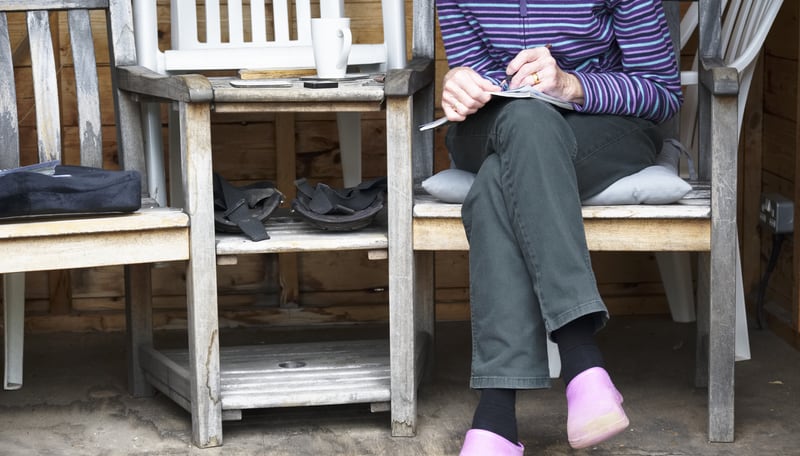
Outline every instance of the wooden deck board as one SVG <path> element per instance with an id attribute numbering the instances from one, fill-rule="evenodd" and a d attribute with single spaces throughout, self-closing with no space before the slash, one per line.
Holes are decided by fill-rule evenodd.
<path id="1" fill-rule="evenodd" d="M 357 231 L 347 232 L 333 232 L 322 230 L 302 221 L 297 216 L 280 216 L 268 218 L 266 226 L 270 239 L 254 242 L 242 235 L 228 234 L 216 234 L 216 247 L 217 255 L 230 255 L 264 253 L 304 252 L 318 251 L 349 250 L 378 250 L 388 248 L 388 239 L 385 219 L 376 218 L 375 222 L 366 228 Z"/>
<path id="2" fill-rule="evenodd" d="M 359 403 L 386 402 L 390 400 L 389 348 L 387 340 L 360 340 L 285 344 L 251 345 L 220 348 L 221 380 L 222 410 Z M 174 370 L 183 370 L 188 364 L 188 351 L 179 349 L 159 351 L 164 358 L 153 357 L 153 362 L 148 367 L 150 376 L 158 378 L 157 387 L 175 389 L 164 393 L 171 396 L 188 397 L 187 392 L 181 390 L 188 387 L 182 382 L 168 381 Z"/>

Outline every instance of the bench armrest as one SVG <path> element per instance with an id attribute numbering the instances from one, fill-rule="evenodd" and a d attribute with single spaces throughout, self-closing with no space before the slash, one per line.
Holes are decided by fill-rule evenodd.
<path id="1" fill-rule="evenodd" d="M 409 62 L 405 68 L 390 70 L 387 73 L 385 81 L 385 95 L 388 97 L 407 97 L 412 95 L 433 82 L 434 78 L 434 63 L 432 59 L 426 58 L 415 58 Z"/>
<path id="2" fill-rule="evenodd" d="M 174 75 L 164 75 L 141 66 L 134 65 L 117 67 L 118 82 L 120 89 L 139 95 L 174 101 L 189 102 L 209 102 L 213 100 L 213 93 L 211 84 L 206 77 L 198 74 Z"/>
<path id="3" fill-rule="evenodd" d="M 712 95 L 727 96 L 737 96 L 739 92 L 739 75 L 737 69 L 733 67 L 727 66 L 718 58 L 700 58 L 699 82 L 708 89 Z"/>

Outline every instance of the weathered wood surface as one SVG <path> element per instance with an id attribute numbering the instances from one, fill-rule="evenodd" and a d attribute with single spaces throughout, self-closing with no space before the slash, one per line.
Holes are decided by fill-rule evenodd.
<path id="1" fill-rule="evenodd" d="M 797 4 L 786 2 L 767 41 L 764 61 L 767 77 L 764 82 L 763 164 L 744 167 L 743 172 L 763 177 L 762 185 L 749 192 L 756 195 L 761 191 L 772 191 L 789 196 L 794 194 L 794 155 L 796 138 L 797 34 Z M 235 182 L 242 183 L 275 178 L 274 156 L 273 117 L 268 115 L 242 116 L 228 114 L 213 117 L 214 167 Z M 340 177 L 335 121 L 331 115 L 305 113 L 297 117 L 297 174 L 338 185 Z M 790 240 L 781 254 L 778 266 L 770 281 L 767 304 L 776 311 L 772 323 L 775 327 L 790 324 L 799 307 L 792 297 L 792 244 Z M 101 318 L 86 319 L 85 325 L 47 317 L 47 296 L 40 296 L 38 290 L 47 289 L 45 277 L 43 288 L 26 287 L 27 305 L 38 312 L 36 316 L 38 330 L 59 330 L 58 321 L 64 321 L 64 330 L 95 329 L 102 319 L 108 331 L 122 328 L 109 322 L 120 321 L 121 307 L 109 307 Z M 9 16 L 8 28 L 15 57 L 15 71 L 20 112 L 33 112 L 27 105 L 33 101 L 31 81 L 25 47 L 20 42 L 27 34 L 24 16 Z M 361 116 L 367 119 L 363 135 L 365 176 L 385 175 L 383 116 L 377 112 Z M 352 21 L 354 39 L 367 42 L 380 32 L 379 10 L 372 0 L 347 1 L 344 8 Z M 65 103 L 73 103 L 74 85 L 67 76 L 73 72 L 66 15 L 58 15 L 60 33 L 56 39 L 60 55 L 59 83 Z M 105 39 L 105 18 L 101 11 L 91 14 L 99 70 L 99 81 L 104 99 L 109 97 L 111 84 L 108 69 L 107 43 Z M 115 123 L 110 103 L 101 104 L 105 165 L 112 166 L 116 161 Z M 77 163 L 77 115 L 62 111 L 64 157 L 72 163 Z M 770 253 L 771 241 L 759 231 L 757 219 L 745 219 L 742 223 L 749 224 L 759 239 L 757 256 L 744 252 L 743 266 L 754 265 L 759 279 L 758 269 Z M 174 297 L 183 293 L 180 281 L 157 289 L 156 302 L 176 302 L 171 312 L 177 315 L 182 307 Z M 327 268 L 300 263 L 300 280 L 329 282 Z M 442 139 L 442 131 L 436 132 L 435 170 L 443 169 L 449 165 Z M 20 134 L 28 162 L 36 156 L 35 131 L 31 129 Z M 170 28 L 168 15 L 160 14 L 158 23 L 162 48 L 169 47 Z M 634 255 L 614 255 L 607 268 L 627 268 L 639 261 Z M 436 75 L 440 78 L 447 68 L 437 35 Z M 318 290 L 300 290 L 299 301 L 317 300 Z M 229 276 L 248 264 L 222 269 L 223 276 Z M 600 271 L 598 278 L 600 285 L 615 285 L 604 274 Z M 451 272 L 446 269 L 437 274 L 437 291 L 440 283 Z M 35 115 L 20 120 L 28 127 L 35 127 Z M 168 8 L 168 0 L 157 0 L 161 12 Z M 442 254 L 435 254 L 437 265 L 447 261 Z M 413 27 L 425 27 L 409 14 Z M 249 293 L 250 303 L 256 303 L 260 298 Z M 659 276 L 655 273 L 645 281 L 656 282 Z M 80 296 L 74 296 L 72 303 L 84 302 Z M 752 152 L 749 144 L 744 151 L 747 158 Z M 0 103 L 10 100 L 14 97 L 0 97 Z M 251 164 L 245 168 L 238 164 L 244 161 Z M 172 320 L 157 318 L 157 324 Z M 101 290 L 105 282 L 97 282 L 97 288 Z M 745 128 L 755 125 L 745 120 Z M 440 91 L 440 84 L 434 84 L 436 92 Z M 256 282 L 247 282 L 243 286 L 253 286 Z M 161 306 L 156 313 L 169 310 Z M 24 1 L 17 8 L 28 7 Z M 791 336 L 793 329 L 789 328 L 787 334 Z M 748 107 L 755 110 L 760 104 Z"/>
<path id="2" fill-rule="evenodd" d="M 0 140 L 8 152 L 0 155 L 0 169 L 20 167 L 19 156 L 19 139 L 18 110 L 16 104 L 16 86 L 14 78 L 4 78 L 0 86 L 0 112 L 6 113 L 0 119 Z M 7 33 L 1 33 L 0 38 L 0 72 L 5 75 L 13 75 L 14 64 L 10 38 Z M 0 13 L 0 29 L 8 31 L 8 22 L 6 13 Z"/>
<path id="3" fill-rule="evenodd" d="M 630 207 L 588 207 L 583 209 L 587 242 L 590 250 L 631 251 L 691 251 L 710 252 L 709 292 L 710 302 L 708 335 L 709 409 L 709 438 L 713 441 L 731 441 L 733 437 L 733 350 L 735 297 L 736 207 L 736 98 L 739 83 L 735 69 L 725 67 L 720 60 L 720 0 L 700 0 L 699 45 L 701 59 L 699 127 L 701 137 L 699 166 L 701 179 L 711 182 L 710 200 L 695 200 L 689 205 Z M 430 203 L 416 211 L 412 184 L 432 174 L 433 148 L 413 148 L 412 125 L 408 120 L 415 111 L 411 105 L 402 106 L 403 98 L 388 99 L 387 130 L 387 163 L 391 170 L 389 190 L 391 211 L 389 222 L 390 276 L 397 277 L 390 285 L 390 303 L 401 325 L 412 326 L 433 319 L 432 312 L 419 310 L 433 307 L 426 302 L 415 304 L 418 299 L 431 300 L 433 293 L 419 293 L 415 287 L 431 285 L 433 281 L 414 270 L 418 263 L 426 260 L 429 251 L 468 249 L 457 204 L 440 207 Z M 414 409 L 415 396 L 411 393 L 400 402 L 391 404 L 408 414 L 408 422 L 393 423 L 393 431 L 413 430 L 416 417 Z M 414 368 L 412 351 L 392 351 L 400 360 L 393 359 L 393 372 L 403 370 L 405 377 L 397 383 L 408 385 L 406 370 Z M 432 30 L 420 30 L 428 41 L 433 42 Z M 418 158 L 419 167 L 411 159 L 412 151 Z"/>
<path id="4" fill-rule="evenodd" d="M 335 404 L 384 402 L 389 401 L 389 353 L 387 340 L 361 340 L 316 343 L 221 347 L 221 394 L 222 408 L 226 410 Z M 187 350 L 146 350 L 141 355 L 146 359 L 145 369 L 157 388 L 186 408 L 189 388 L 188 374 L 189 360 Z"/>
<path id="5" fill-rule="evenodd" d="M 113 101 L 118 131 L 119 163 L 111 167 L 139 171 L 145 179 L 139 113 L 130 97 L 112 90 L 109 97 L 104 97 L 99 82 L 92 17 L 87 8 L 101 8 L 101 17 L 109 17 L 108 41 L 117 45 L 107 62 L 112 66 L 130 63 L 135 59 L 130 33 L 132 17 L 126 1 L 113 0 L 109 3 L 71 1 L 33 2 L 0 2 L 1 33 L 0 48 L 0 64 L 3 68 L 26 67 L 23 71 L 5 73 L 28 78 L 26 84 L 12 84 L 7 77 L 3 84 L 5 94 L 19 86 L 22 90 L 0 104 L 0 117 L 17 125 L 5 123 L 1 127 L 4 146 L 0 151 L 2 166 L 11 166 L 54 160 L 99 168 L 106 163 L 102 135 L 101 101 Z M 18 292 L 19 280 L 24 272 L 73 269 L 113 265 L 181 261 L 190 258 L 189 232 L 192 226 L 186 213 L 178 210 L 144 209 L 131 214 L 81 214 L 7 219 L 0 222 L 0 248 L 5 253 L 0 260 L 0 273 L 10 290 L 18 290 L 5 296 L 6 333 L 22 334 L 25 300 L 24 292 Z M 56 315 L 69 313 L 70 274 L 62 272 L 48 272 L 48 289 L 51 300 L 50 311 Z M 134 270 L 139 273 L 129 285 L 137 288 L 130 298 L 130 306 L 148 300 L 149 266 L 141 266 Z M 28 34 L 20 34 L 17 26 L 10 32 L 6 11 L 16 11 L 20 8 L 44 8 L 24 13 Z M 70 38 L 66 53 L 75 66 L 69 71 L 62 71 L 62 46 L 54 47 L 67 32 Z M 68 131 L 77 132 L 77 140 L 69 155 L 64 154 L 63 134 Z M 5 359 L 22 360 L 22 347 L 6 344 Z M 76 122 L 72 129 L 63 128 L 60 115 L 71 111 L 70 118 Z M 62 93 L 59 81 L 72 80 L 64 85 L 75 90 Z M 24 142 L 31 147 L 19 147 L 19 135 L 29 135 Z M 110 16 L 103 14 L 111 6 Z M 28 122 L 35 116 L 35 126 Z M 143 340 L 133 338 L 136 344 Z"/>
<path id="6" fill-rule="evenodd" d="M 582 207 L 587 243 L 591 251 L 699 251 L 708 250 L 710 243 L 710 219 L 711 211 L 707 201 L 692 199 L 690 204 L 601 206 L 586 206 Z M 440 203 L 428 195 L 416 195 L 414 204 L 413 241 L 414 248 L 418 250 L 465 250 L 469 248 L 461 219 L 461 204 Z"/>
<path id="7" fill-rule="evenodd" d="M 144 209 L 128 214 L 86 215 L 79 217 L 71 216 L 63 216 L 41 217 L 35 223 L 31 223 L 32 219 L 10 219 L 0 222 L 0 239 L 11 239 L 90 234 L 109 232 L 118 232 L 182 228 L 186 228 L 189 224 L 187 215 L 180 210 L 169 208 Z"/>
<path id="8" fill-rule="evenodd" d="M 241 235 L 217 234 L 216 239 L 216 250 L 218 255 L 230 255 L 264 253 L 303 252 L 317 252 L 343 250 L 361 250 L 384 249 L 388 246 L 385 222 L 377 222 L 361 230 L 350 232 L 331 232 L 322 230 L 291 216 L 281 217 L 271 217 L 267 220 L 266 227 L 270 239 L 254 242 Z"/>
<path id="9" fill-rule="evenodd" d="M 214 94 L 214 98 L 216 102 L 231 103 L 241 102 L 248 103 L 257 103 L 261 102 L 318 103 L 325 105 L 332 102 L 374 102 L 381 103 L 384 98 L 384 88 L 382 83 L 375 81 L 369 75 L 363 79 L 357 79 L 350 81 L 340 81 L 337 88 L 305 88 L 301 79 L 293 79 L 292 87 L 262 88 L 232 87 L 230 83 L 234 78 L 226 77 L 210 78 Z"/>
<path id="10" fill-rule="evenodd" d="M 32 11 L 27 14 L 28 29 L 30 36 L 30 46 L 33 75 L 33 81 L 36 110 L 36 121 L 39 147 L 38 154 L 38 161 L 43 162 L 61 159 L 61 127 L 58 102 L 52 102 L 59 99 L 54 55 L 48 13 L 47 11 Z M 92 49 L 86 51 L 93 53 Z"/>
<path id="11" fill-rule="evenodd" d="M 412 226 L 412 206 L 413 184 L 410 172 L 412 156 L 411 145 L 414 128 L 412 99 L 408 97 L 392 97 L 387 100 L 387 168 L 393 171 L 388 175 L 389 265 L 389 288 L 390 318 L 393 328 L 391 343 L 392 401 L 392 436 L 412 436 L 416 433 L 417 413 L 417 375 L 421 375 L 416 364 L 418 352 L 424 348 L 417 346 L 417 313 L 414 309 L 417 283 L 414 261 Z"/>
<path id="12" fill-rule="evenodd" d="M 202 448 L 222 445 L 222 415 L 220 401 L 219 358 L 219 339 L 216 268 L 214 245 L 214 215 L 211 201 L 213 188 L 210 126 L 210 106 L 206 103 L 178 103 L 178 113 L 180 121 L 180 155 L 183 168 L 182 180 L 185 209 L 192 221 L 190 228 L 191 249 L 187 277 L 187 307 L 190 385 L 190 409 L 192 420 L 192 439 L 194 444 Z M 193 80 L 199 82 L 199 77 Z"/>

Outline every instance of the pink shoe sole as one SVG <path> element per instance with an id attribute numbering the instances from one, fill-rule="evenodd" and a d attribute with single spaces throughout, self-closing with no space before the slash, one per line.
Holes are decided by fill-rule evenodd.
<path id="1" fill-rule="evenodd" d="M 522 456 L 524 453 L 524 446 L 518 442 L 516 445 L 499 435 L 489 431 L 481 429 L 470 429 L 467 433 L 459 456 Z"/>
<path id="2" fill-rule="evenodd" d="M 568 439 L 571 447 L 578 449 L 590 447 L 617 435 L 629 426 L 629 421 L 621 405 L 623 401 L 622 396 L 614 386 L 605 370 L 601 368 L 593 368 L 585 371 L 574 378 L 567 387 L 568 417 Z"/>

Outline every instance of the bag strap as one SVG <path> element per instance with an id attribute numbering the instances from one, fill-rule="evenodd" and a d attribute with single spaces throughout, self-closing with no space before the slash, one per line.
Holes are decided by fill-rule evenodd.
<path id="1" fill-rule="evenodd" d="M 357 186 L 343 189 L 334 189 L 323 183 L 318 183 L 313 189 L 305 178 L 296 179 L 295 185 L 300 192 L 308 198 L 308 208 L 319 214 L 345 214 L 349 215 L 365 209 L 373 203 L 380 193 L 386 190 L 386 177 L 380 177 L 375 179 L 363 182 Z"/>
<path id="2" fill-rule="evenodd" d="M 225 206 L 224 217 L 237 225 L 251 240 L 256 241 L 266 240 L 270 238 L 263 223 L 252 215 L 252 210 L 248 205 L 245 193 L 240 189 L 234 186 L 228 182 L 218 174 L 214 172 L 214 178 L 217 183 L 222 195 Z"/>
<path id="3" fill-rule="evenodd" d="M 685 146 L 678 140 L 674 138 L 666 138 L 664 141 L 674 146 L 679 152 L 678 159 L 678 163 L 679 163 L 681 156 L 685 157 L 690 180 L 696 181 L 698 177 L 697 174 L 692 156 Z M 679 168 L 677 172 L 680 172 Z"/>

